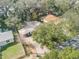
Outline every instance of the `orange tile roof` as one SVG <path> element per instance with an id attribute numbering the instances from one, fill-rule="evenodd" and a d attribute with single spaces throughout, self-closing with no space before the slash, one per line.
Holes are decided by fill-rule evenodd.
<path id="1" fill-rule="evenodd" d="M 53 22 L 57 20 L 59 17 L 57 17 L 53 15 L 50 14 L 46 16 L 43 21 L 45 22 L 49 22 L 53 21 Z"/>

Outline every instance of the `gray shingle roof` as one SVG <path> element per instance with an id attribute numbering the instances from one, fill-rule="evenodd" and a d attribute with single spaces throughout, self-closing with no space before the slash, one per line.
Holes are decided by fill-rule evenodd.
<path id="1" fill-rule="evenodd" d="M 12 39 L 14 38 L 13 35 L 12 31 L 8 31 L 6 32 L 0 33 L 0 42 Z"/>
<path id="2" fill-rule="evenodd" d="M 62 49 L 69 46 L 70 47 L 72 47 L 76 49 L 79 49 L 79 34 L 78 36 L 71 38 L 71 39 L 64 42 L 60 45 L 57 46 L 57 48 L 62 48 Z"/>

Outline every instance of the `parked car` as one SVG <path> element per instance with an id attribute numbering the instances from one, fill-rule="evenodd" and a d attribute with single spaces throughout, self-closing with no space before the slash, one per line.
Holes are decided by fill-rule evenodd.
<path id="1" fill-rule="evenodd" d="M 25 34 L 25 37 L 29 37 L 33 35 L 32 34 L 30 31 L 29 33 Z"/>

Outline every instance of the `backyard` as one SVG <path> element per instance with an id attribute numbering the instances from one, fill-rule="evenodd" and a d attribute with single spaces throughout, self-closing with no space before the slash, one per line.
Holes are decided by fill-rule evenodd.
<path id="1" fill-rule="evenodd" d="M 0 57 L 3 59 L 15 59 L 19 57 L 24 55 L 24 51 L 22 46 L 19 42 L 18 44 L 12 46 L 7 48 L 7 49 L 1 52 L 2 56 Z"/>

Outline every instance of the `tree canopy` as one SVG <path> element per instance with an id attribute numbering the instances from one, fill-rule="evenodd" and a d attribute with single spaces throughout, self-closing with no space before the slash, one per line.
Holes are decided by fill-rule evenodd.
<path id="1" fill-rule="evenodd" d="M 72 37 L 73 37 L 75 32 L 74 31 L 70 31 L 71 27 L 70 29 L 70 24 L 62 23 L 60 23 L 56 25 L 53 23 L 45 23 L 41 25 L 33 32 L 33 36 L 34 40 L 35 40 L 40 43 L 49 47 L 53 47 L 54 43 L 54 42 L 59 43 L 60 43 L 67 40 Z M 72 35 L 72 33 L 73 33 L 73 34 Z"/>

